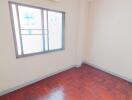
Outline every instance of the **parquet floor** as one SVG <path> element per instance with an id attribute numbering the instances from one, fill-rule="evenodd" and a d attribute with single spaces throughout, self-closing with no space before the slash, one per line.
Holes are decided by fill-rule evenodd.
<path id="1" fill-rule="evenodd" d="M 18 90 L 8 94 L 0 97 L 0 100 L 132 100 L 132 83 L 130 83 L 126 81 L 111 75 L 85 64 L 83 64 L 82 67 L 78 68 L 73 68 L 64 72 L 58 74 L 43 80 L 31 85 Z"/>

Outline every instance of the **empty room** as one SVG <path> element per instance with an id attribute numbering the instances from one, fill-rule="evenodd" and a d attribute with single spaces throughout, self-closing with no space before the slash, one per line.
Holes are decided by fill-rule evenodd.
<path id="1" fill-rule="evenodd" d="M 0 100 L 132 100 L 132 0 L 0 0 Z"/>

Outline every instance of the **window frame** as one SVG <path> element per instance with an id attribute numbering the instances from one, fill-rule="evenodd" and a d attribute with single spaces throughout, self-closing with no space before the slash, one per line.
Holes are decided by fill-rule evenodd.
<path id="1" fill-rule="evenodd" d="M 11 23 L 13 36 L 15 50 L 16 58 L 21 58 L 31 56 L 43 54 L 48 53 L 59 51 L 65 50 L 65 12 L 64 11 L 60 11 L 47 8 L 39 7 L 27 4 L 14 2 L 12 1 L 8 1 L 10 14 Z M 44 50 L 40 52 L 33 53 L 25 54 L 24 53 L 20 55 L 18 53 L 17 42 L 16 38 L 15 27 L 13 15 L 12 4 L 14 4 L 18 6 L 20 5 L 20 6 L 33 8 L 40 9 L 43 13 L 44 10 L 49 11 L 57 12 L 62 14 L 62 47 L 58 49 L 51 50 L 45 51 Z M 42 28 L 43 32 L 42 30 L 43 34 L 42 32 L 43 36 L 42 36 L 44 39 L 44 31 Z M 20 23 L 20 19 L 18 19 L 18 25 Z M 23 46 L 23 43 L 21 43 L 21 46 Z M 17 13 L 19 13 L 18 11 Z M 41 21 L 43 21 L 42 19 Z"/>

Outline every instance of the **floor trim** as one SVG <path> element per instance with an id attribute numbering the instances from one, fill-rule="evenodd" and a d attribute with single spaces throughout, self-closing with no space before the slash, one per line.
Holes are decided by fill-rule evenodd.
<path id="1" fill-rule="evenodd" d="M 77 66 L 75 65 L 73 65 L 69 67 L 63 69 L 50 74 L 45 76 L 43 76 L 34 80 L 30 81 L 25 83 L 12 88 L 5 90 L 1 92 L 0 91 L 0 96 L 7 94 L 16 90 L 20 89 L 24 87 L 32 84 L 42 80 L 44 79 L 52 76 L 60 73 L 73 68 Z"/>
<path id="2" fill-rule="evenodd" d="M 91 66 L 97 69 L 101 70 L 114 76 L 118 77 L 131 83 L 132 83 L 132 79 L 129 78 L 122 75 L 120 75 L 107 69 L 103 68 L 100 66 L 90 63 L 85 62 L 83 63 Z"/>

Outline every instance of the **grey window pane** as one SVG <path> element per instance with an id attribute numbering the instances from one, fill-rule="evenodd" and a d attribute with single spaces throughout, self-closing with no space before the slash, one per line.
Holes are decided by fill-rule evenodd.
<path id="1" fill-rule="evenodd" d="M 41 10 L 39 9 L 29 7 L 19 6 L 18 5 L 19 11 L 19 15 L 20 19 L 21 29 L 42 29 L 41 20 Z"/>
<path id="2" fill-rule="evenodd" d="M 17 50 L 18 55 L 22 55 L 22 51 L 20 39 L 20 34 L 18 24 L 18 19 L 17 14 L 16 5 L 14 4 L 12 4 L 12 10 L 13 16 L 14 26 L 14 30 L 15 32 L 14 33 L 16 37 L 14 38 L 16 38 Z"/>
<path id="3" fill-rule="evenodd" d="M 26 29 L 28 30 L 21 30 L 21 34 L 24 35 L 42 35 L 42 30 L 30 30 Z"/>
<path id="4" fill-rule="evenodd" d="M 45 42 L 45 51 L 48 51 L 49 49 L 49 43 L 47 30 L 44 31 L 44 36 L 45 40 L 44 38 Z"/>
<path id="5" fill-rule="evenodd" d="M 43 12 L 44 16 L 44 29 L 47 30 L 48 29 L 47 25 L 48 27 L 47 20 L 47 10 L 44 10 L 44 14 Z"/>
<path id="6" fill-rule="evenodd" d="M 23 46 L 23 50 L 24 54 L 28 54 L 32 53 L 43 52 L 43 42 L 42 35 L 22 35 Z"/>
<path id="7" fill-rule="evenodd" d="M 48 11 L 48 21 L 49 35 L 49 50 L 61 49 L 62 47 L 62 13 L 55 12 L 51 11 Z"/>

